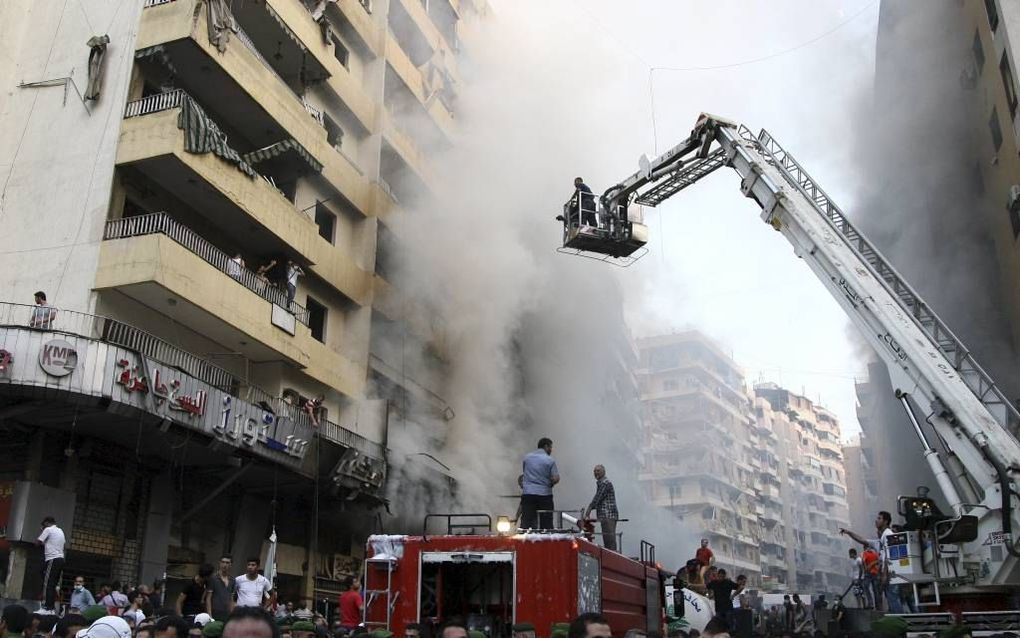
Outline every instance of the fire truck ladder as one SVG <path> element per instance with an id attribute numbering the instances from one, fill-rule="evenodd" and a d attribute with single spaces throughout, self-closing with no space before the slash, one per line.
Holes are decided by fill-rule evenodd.
<path id="1" fill-rule="evenodd" d="M 1020 435 L 1020 412 L 974 358 L 968 349 L 946 324 L 880 253 L 851 223 L 839 207 L 793 157 L 764 128 L 757 136 L 744 125 L 736 132 L 723 131 L 722 135 L 740 138 L 762 153 L 767 162 L 775 167 L 792 187 L 800 191 L 811 203 L 814 209 L 844 241 L 848 246 L 862 257 L 877 280 L 890 291 L 904 311 L 942 353 L 974 395 L 1007 432 L 1015 436 Z M 656 206 L 669 197 L 725 165 L 728 160 L 724 149 L 718 149 L 699 160 L 685 163 L 670 173 L 666 179 L 635 198 L 635 204 Z"/>
<path id="2" fill-rule="evenodd" d="M 384 556 L 379 558 L 367 558 L 364 562 L 365 586 L 365 603 L 363 611 L 363 624 L 367 629 L 380 628 L 390 631 L 393 613 L 400 592 L 393 593 L 393 573 L 396 568 L 396 558 L 389 556 Z M 370 612 L 374 603 L 381 602 L 385 596 L 386 611 L 385 622 L 369 620 Z M 374 576 L 381 580 L 383 570 L 385 574 L 386 589 L 368 589 L 369 582 L 375 582 Z"/>

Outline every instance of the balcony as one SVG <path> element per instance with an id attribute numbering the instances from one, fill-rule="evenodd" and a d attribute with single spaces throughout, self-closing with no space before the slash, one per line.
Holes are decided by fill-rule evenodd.
<path id="1" fill-rule="evenodd" d="M 451 111 L 439 97 L 443 89 L 432 85 L 436 82 L 428 82 L 425 75 L 420 68 L 416 67 L 398 43 L 391 32 L 387 37 L 387 62 L 401 82 L 406 91 L 413 95 L 419 105 L 429 116 L 437 128 L 448 138 L 452 136 L 455 126 Z M 450 81 L 440 76 L 439 81 L 446 83 Z M 440 73 L 435 69 L 432 73 Z"/>
<path id="2" fill-rule="evenodd" d="M 323 239 L 311 218 L 296 209 L 293 203 L 267 179 L 250 177 L 251 167 L 246 171 L 235 161 L 215 156 L 211 153 L 198 154 L 185 151 L 185 133 L 181 126 L 182 103 L 189 97 L 182 90 L 151 96 L 128 103 L 116 160 L 119 168 L 137 172 L 159 187 L 172 194 L 191 209 L 200 212 L 208 222 L 228 232 L 255 227 L 251 248 L 254 252 L 268 254 L 283 252 L 296 255 L 298 261 L 309 266 L 312 272 L 360 306 L 371 303 L 372 275 L 358 268 L 352 257 Z"/>
<path id="3" fill-rule="evenodd" d="M 293 317 L 199 255 L 164 232 L 153 231 L 148 234 L 105 240 L 101 247 L 95 286 L 96 290 L 115 290 L 193 330 L 252 361 L 269 361 L 282 360 L 301 370 L 308 376 L 349 396 L 360 396 L 365 384 L 365 368 L 341 355 L 313 338 L 305 325 L 294 325 Z"/>
<path id="4" fill-rule="evenodd" d="M 291 137 L 320 165 L 322 177 L 356 209 L 367 215 L 372 215 L 369 182 L 345 156 L 337 152 L 327 140 L 326 130 L 309 112 L 295 90 L 293 77 L 288 81 L 270 64 L 247 33 L 240 29 L 220 52 L 208 37 L 207 11 L 195 11 L 195 0 L 178 0 L 143 11 L 139 30 L 136 59 L 151 82 L 168 81 L 185 90 L 200 103 L 214 107 L 221 124 L 228 124 L 244 141 L 249 148 L 238 148 L 242 152 L 267 146 Z M 329 72 L 312 56 L 304 56 L 312 71 L 324 77 Z M 370 110 L 358 105 L 360 100 L 350 96 L 351 112 L 367 117 Z M 296 46 L 293 40 L 281 31 L 280 40 Z"/>
<path id="5" fill-rule="evenodd" d="M 295 302 L 287 303 L 287 295 L 284 289 L 258 276 L 252 271 L 233 262 L 229 256 L 189 228 L 178 222 L 165 212 L 107 221 L 103 240 L 121 239 L 156 234 L 164 235 L 191 252 L 222 273 L 227 275 L 245 288 L 272 304 L 293 314 L 298 322 L 308 326 L 308 311 Z"/>

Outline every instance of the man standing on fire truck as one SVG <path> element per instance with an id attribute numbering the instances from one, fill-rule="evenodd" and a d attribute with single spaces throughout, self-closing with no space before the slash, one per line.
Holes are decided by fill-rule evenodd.
<path id="1" fill-rule="evenodd" d="M 520 528 L 525 529 L 553 529 L 553 504 L 552 487 L 559 482 L 560 478 L 555 460 L 551 456 L 553 444 L 551 439 L 544 437 L 538 441 L 537 449 L 526 455 L 523 460 L 523 491 L 521 499 L 521 519 Z"/>
<path id="2" fill-rule="evenodd" d="M 591 511 L 595 510 L 603 536 L 603 544 L 606 549 L 617 551 L 616 525 L 619 518 L 619 514 L 613 485 L 606 476 L 606 472 L 604 466 L 600 464 L 594 467 L 593 473 L 596 481 L 597 489 L 595 495 L 583 514 L 582 519 L 587 519 Z"/>

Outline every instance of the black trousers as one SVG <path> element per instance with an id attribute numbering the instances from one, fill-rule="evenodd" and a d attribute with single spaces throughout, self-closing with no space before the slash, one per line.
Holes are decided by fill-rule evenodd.
<path id="1" fill-rule="evenodd" d="M 539 529 L 546 530 L 553 529 L 553 515 L 554 503 L 552 495 L 546 496 L 523 494 L 521 498 L 521 506 L 522 512 L 519 527 L 523 529 Z M 540 514 L 539 510 L 544 510 Z"/>
<path id="2" fill-rule="evenodd" d="M 44 607 L 48 609 L 53 610 L 64 564 L 64 558 L 55 558 L 45 562 L 43 574 L 43 585 Z"/>

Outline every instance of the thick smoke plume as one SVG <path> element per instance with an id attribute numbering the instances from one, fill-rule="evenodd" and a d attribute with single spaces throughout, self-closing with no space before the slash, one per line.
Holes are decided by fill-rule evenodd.
<path id="1" fill-rule="evenodd" d="M 640 537 L 658 542 L 659 556 L 675 568 L 693 549 L 688 535 L 673 518 L 644 504 L 637 481 L 637 404 L 614 372 L 629 355 L 619 275 L 608 266 L 556 253 L 562 227 L 553 219 L 572 192 L 572 179 L 579 174 L 596 186 L 630 169 L 647 134 L 643 97 L 614 91 L 607 77 L 626 75 L 615 55 L 603 50 L 567 4 L 515 1 L 501 4 L 464 45 L 471 60 L 457 99 L 458 136 L 451 150 L 430 152 L 429 161 L 439 175 L 434 199 L 403 203 L 407 211 L 391 224 L 401 244 L 393 281 L 417 304 L 437 309 L 444 319 L 447 383 L 442 393 L 457 414 L 449 422 L 416 413 L 398 442 L 391 440 L 396 465 L 401 456 L 427 452 L 451 468 L 457 483 L 455 504 L 425 501 L 435 474 L 396 467 L 395 507 L 415 521 L 425 509 L 514 514 L 516 492 L 521 457 L 543 436 L 552 437 L 563 481 L 554 490 L 558 509 L 581 509 L 594 492 L 592 466 L 603 463 L 616 486 L 622 516 L 633 521 L 623 526 L 625 551 L 635 554 Z M 412 373 L 425 372 L 421 362 Z"/>
<path id="2" fill-rule="evenodd" d="M 961 7 L 951 3 L 934 3 L 919 12 L 915 3 L 882 1 L 879 30 L 874 102 L 866 105 L 861 114 L 859 155 L 862 172 L 858 204 L 851 214 L 860 227 L 969 348 L 1009 396 L 1019 396 L 1014 346 L 999 301 L 1001 297 L 994 247 L 989 232 L 990 220 L 1004 210 L 982 210 L 982 163 L 991 161 L 993 151 L 987 129 L 977 124 L 988 121 L 977 92 L 961 82 L 961 73 L 975 64 L 971 48 L 973 33 L 961 28 Z M 890 389 L 879 407 L 881 418 L 864 430 L 879 445 L 896 449 L 919 450 L 918 443 Z M 902 455 L 888 490 L 909 495 L 920 481 L 934 487 L 934 481 L 920 454 Z M 888 505 L 897 494 L 882 493 L 878 498 Z M 1005 201 L 1006 193 L 992 194 L 992 202 Z"/>

